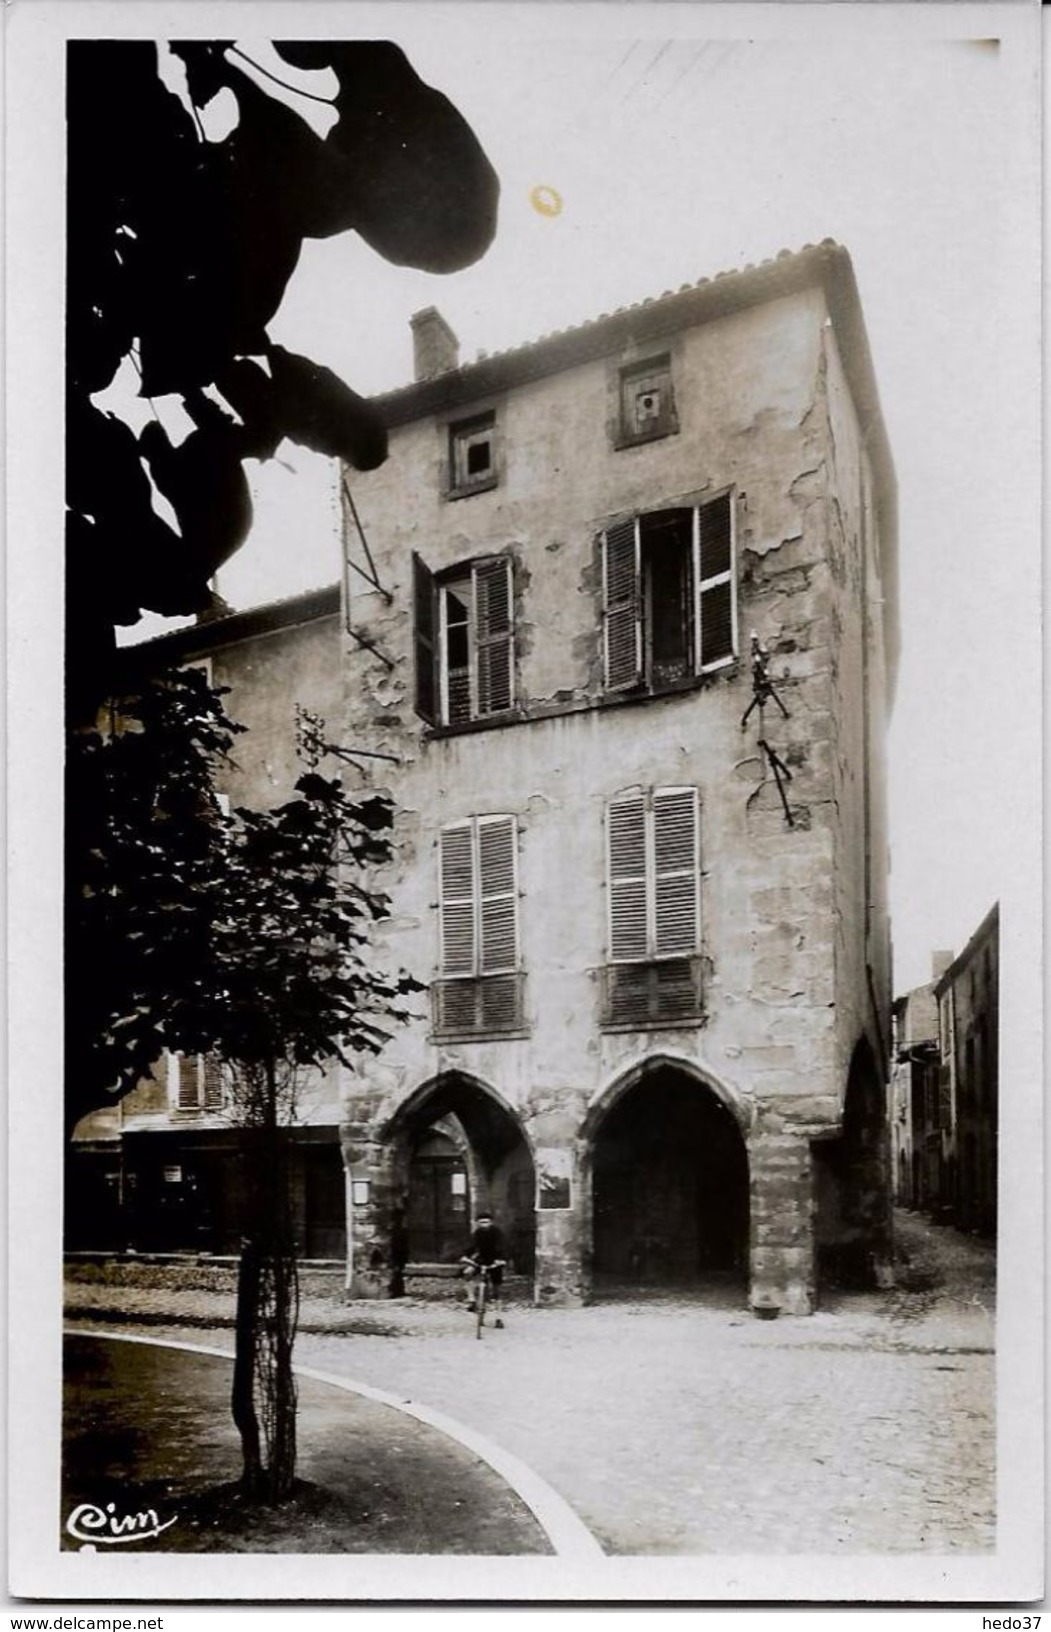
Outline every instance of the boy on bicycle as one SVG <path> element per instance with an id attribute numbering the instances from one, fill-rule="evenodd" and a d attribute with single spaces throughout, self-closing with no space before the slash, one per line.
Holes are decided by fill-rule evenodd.
<path id="1" fill-rule="evenodd" d="M 503 1323 L 500 1317 L 502 1272 L 506 1262 L 503 1234 L 488 1210 L 478 1213 L 468 1251 L 461 1261 L 471 1269 L 465 1269 L 473 1284 L 484 1271 L 488 1269 L 492 1305 L 495 1317 L 494 1326 L 503 1330 Z M 475 1313 L 477 1294 L 472 1283 L 467 1309 Z"/>

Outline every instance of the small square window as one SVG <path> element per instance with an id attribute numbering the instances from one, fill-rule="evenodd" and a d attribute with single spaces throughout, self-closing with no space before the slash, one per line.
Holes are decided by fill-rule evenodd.
<path id="1" fill-rule="evenodd" d="M 622 370 L 620 376 L 620 408 L 619 441 L 621 445 L 663 437 L 678 429 L 672 390 L 670 357 L 664 356 Z"/>
<path id="2" fill-rule="evenodd" d="M 483 490 L 496 485 L 497 475 L 494 416 L 489 414 L 450 427 L 449 466 L 449 492 L 452 497 Z"/>

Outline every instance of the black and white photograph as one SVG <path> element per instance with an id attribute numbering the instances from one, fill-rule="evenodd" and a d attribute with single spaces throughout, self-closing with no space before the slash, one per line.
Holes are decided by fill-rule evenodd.
<path id="1" fill-rule="evenodd" d="M 1040 359 L 1040 9 L 1037 4 L 357 3 L 40 3 L 7 9 L 9 868 L 9 1581 L 11 1601 L 167 1604 L 1036 1604 L 1044 1593 Z"/>

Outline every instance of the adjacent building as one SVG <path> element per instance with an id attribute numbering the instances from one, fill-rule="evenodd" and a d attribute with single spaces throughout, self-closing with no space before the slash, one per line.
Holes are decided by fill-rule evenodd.
<path id="1" fill-rule="evenodd" d="M 938 1213 L 949 1190 L 947 1176 L 950 1153 L 950 1129 L 942 1117 L 941 1062 L 939 1038 L 939 1011 L 934 985 L 952 962 L 952 952 L 935 952 L 932 956 L 932 980 L 895 1000 L 893 1008 L 894 1053 L 891 1083 L 892 1144 L 896 1199 L 905 1206 Z"/>
<path id="2" fill-rule="evenodd" d="M 810 1311 L 823 1278 L 873 1280 L 888 1267 L 890 1186 L 887 1102 L 891 1032 L 884 737 L 897 657 L 896 489 L 855 280 L 847 252 L 830 242 L 667 294 L 507 352 L 461 365 L 456 337 L 433 308 L 413 318 L 417 380 L 378 401 L 391 437 L 385 466 L 343 478 L 344 585 L 336 590 L 221 620 L 155 644 L 154 657 L 209 662 L 250 733 L 238 743 L 235 802 L 283 798 L 295 776 L 296 705 L 320 714 L 356 785 L 389 790 L 396 802 L 395 859 L 381 882 L 392 900 L 374 955 L 425 982 L 428 1000 L 378 1057 L 324 1080 L 302 1134 L 303 1250 L 337 1242 L 356 1295 L 383 1292 L 395 1216 L 404 1214 L 414 1261 L 454 1260 L 480 1207 L 495 1211 L 538 1301 L 575 1301 L 625 1289 L 737 1284 L 758 1311 Z M 126 1173 L 134 1146 L 174 1152 L 145 1188 L 186 1183 L 190 1145 L 203 1156 L 223 1142 L 204 1063 L 174 1064 L 172 1078 L 119 1108 Z"/>
<path id="3" fill-rule="evenodd" d="M 959 956 L 935 953 L 933 982 L 895 1001 L 896 1055 L 893 1089 L 897 1200 L 975 1233 L 995 1236 L 997 1211 L 999 982 L 999 907 L 993 907 Z"/>

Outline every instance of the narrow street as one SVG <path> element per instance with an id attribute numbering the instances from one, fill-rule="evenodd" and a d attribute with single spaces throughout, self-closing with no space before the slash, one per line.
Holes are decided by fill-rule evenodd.
<path id="1" fill-rule="evenodd" d="M 511 1307 L 504 1332 L 487 1331 L 479 1343 L 467 1316 L 453 1304 L 366 1303 L 338 1306 L 342 1331 L 310 1330 L 322 1322 L 308 1306 L 296 1361 L 445 1413 L 520 1459 L 566 1500 L 609 1554 L 687 1555 L 985 1551 L 995 1546 L 994 1295 L 991 1249 L 907 1217 L 899 1237 L 910 1259 L 897 1292 L 845 1296 L 812 1317 L 759 1322 L 746 1311 L 672 1298 L 562 1310 Z M 157 1324 L 165 1294 L 139 1292 L 139 1314 L 155 1322 L 138 1330 L 230 1346 L 230 1331 L 201 1329 L 209 1311 L 195 1293 L 172 1295 L 170 1303 L 196 1298 L 195 1329 Z M 80 1286 L 68 1314 L 79 1330 L 95 1323 Z M 136 1299 L 124 1292 L 125 1323 Z M 97 1318 L 102 1288 L 93 1288 Z"/>

